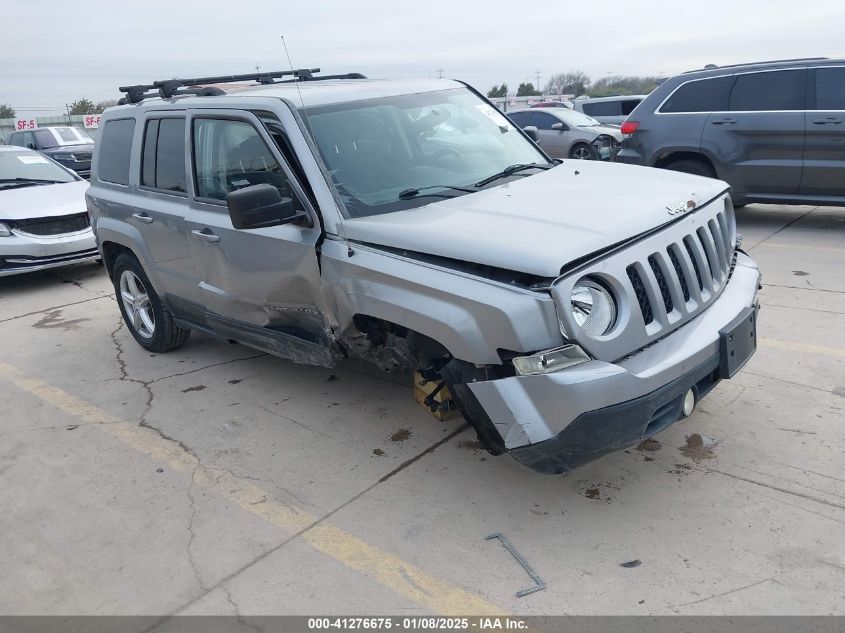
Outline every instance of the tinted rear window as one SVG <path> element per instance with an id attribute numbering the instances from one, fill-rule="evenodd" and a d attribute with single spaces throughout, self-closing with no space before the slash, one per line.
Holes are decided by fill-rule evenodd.
<path id="1" fill-rule="evenodd" d="M 622 115 L 626 116 L 630 114 L 638 106 L 642 99 L 637 99 L 635 100 L 626 100 L 621 102 Z"/>
<path id="2" fill-rule="evenodd" d="M 769 111 L 804 110 L 804 102 L 806 75 L 806 70 L 789 70 L 743 74 L 738 75 L 730 97 L 729 111 Z"/>
<path id="3" fill-rule="evenodd" d="M 609 101 L 607 102 L 583 103 L 582 108 L 584 113 L 591 116 L 618 116 L 622 114 L 621 103 L 620 101 Z"/>
<path id="4" fill-rule="evenodd" d="M 821 68 L 816 70 L 816 109 L 821 110 L 845 110 L 845 67 L 839 68 Z"/>
<path id="5" fill-rule="evenodd" d="M 129 185 L 129 163 L 135 124 L 135 119 L 121 119 L 106 122 L 99 139 L 98 178 L 103 181 L 126 185 Z"/>
<path id="6" fill-rule="evenodd" d="M 692 81 L 679 87 L 662 106 L 661 112 L 668 113 L 681 113 L 724 111 L 728 109 L 729 93 L 734 77 L 728 76 Z"/>
<path id="7" fill-rule="evenodd" d="M 142 154 L 142 165 L 141 184 L 153 188 L 182 193 L 186 193 L 185 138 L 185 118 L 167 118 L 165 119 L 153 119 L 148 122 L 145 130 Z"/>

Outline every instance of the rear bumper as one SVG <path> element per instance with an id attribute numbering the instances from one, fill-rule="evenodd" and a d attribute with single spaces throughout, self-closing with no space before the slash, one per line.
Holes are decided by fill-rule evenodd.
<path id="1" fill-rule="evenodd" d="M 682 397 L 690 387 L 702 398 L 719 380 L 720 332 L 750 307 L 755 306 L 760 275 L 752 259 L 740 254 L 732 277 L 718 299 L 696 318 L 651 346 L 615 363 L 591 361 L 549 374 L 513 377 L 472 383 L 468 386 L 504 439 L 506 447 L 518 461 L 540 472 L 561 473 L 605 454 L 631 445 L 664 429 L 680 417 Z"/>
<path id="2" fill-rule="evenodd" d="M 644 165 L 646 164 L 641 154 L 635 150 L 625 146 L 624 140 L 622 146 L 615 156 L 615 162 L 623 163 L 633 165 Z"/>
<path id="3" fill-rule="evenodd" d="M 0 237 L 0 277 L 58 267 L 74 263 L 94 261 L 100 258 L 92 229 L 89 228 L 83 231 L 55 236 L 36 236 L 15 231 L 11 237 Z"/>

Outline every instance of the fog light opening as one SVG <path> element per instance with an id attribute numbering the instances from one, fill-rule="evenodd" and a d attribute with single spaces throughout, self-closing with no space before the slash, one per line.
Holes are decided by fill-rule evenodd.
<path id="1" fill-rule="evenodd" d="M 695 407 L 696 401 L 695 394 L 693 389 L 689 389 L 684 396 L 682 407 L 682 413 L 684 418 L 689 417 L 693 412 Z"/>

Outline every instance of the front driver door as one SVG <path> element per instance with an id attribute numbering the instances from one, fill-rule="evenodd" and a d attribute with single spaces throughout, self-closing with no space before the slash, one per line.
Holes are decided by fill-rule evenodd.
<path id="1" fill-rule="evenodd" d="M 531 124 L 538 128 L 539 139 L 539 144 L 546 153 L 555 158 L 567 158 L 572 140 L 572 135 L 567 125 L 551 114 L 537 110 L 531 112 Z M 560 124 L 562 127 L 558 129 L 552 129 L 555 124 Z"/>
<path id="2" fill-rule="evenodd" d="M 198 110 L 189 114 L 192 159 L 193 195 L 187 219 L 189 225 L 188 242 L 202 274 L 201 295 L 209 326 L 218 333 L 279 355 L 305 362 L 324 362 L 320 360 L 301 358 L 296 339 L 327 348 L 325 316 L 319 308 L 320 277 L 316 249 L 321 230 L 316 213 L 267 130 L 256 116 L 244 111 Z M 224 200 L 230 191 L 261 183 L 270 183 L 310 217 L 308 222 L 247 230 L 234 229 Z"/>
<path id="3" fill-rule="evenodd" d="M 833 196 L 841 198 L 845 197 L 845 66 L 833 66 L 814 69 L 810 79 L 810 97 L 809 110 L 805 113 L 806 121 L 806 137 L 804 153 L 804 169 L 800 191 L 803 196 Z"/>

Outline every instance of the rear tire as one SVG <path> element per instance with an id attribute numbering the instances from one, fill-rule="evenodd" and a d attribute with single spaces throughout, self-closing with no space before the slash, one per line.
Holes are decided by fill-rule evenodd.
<path id="1" fill-rule="evenodd" d="M 594 147 L 585 143 L 576 143 L 569 151 L 569 159 L 586 160 L 598 160 L 598 155 Z"/>
<path id="2" fill-rule="evenodd" d="M 115 259 L 112 278 L 117 300 L 123 319 L 136 342 L 147 350 L 158 353 L 166 352 L 182 346 L 190 337 L 190 329 L 181 327 L 175 323 L 171 314 L 160 300 L 137 258 L 124 252 Z"/>
<path id="3" fill-rule="evenodd" d="M 704 161 L 691 159 L 686 159 L 669 163 L 663 168 L 670 170 L 711 178 L 716 178 L 717 176 L 714 169 Z"/>

